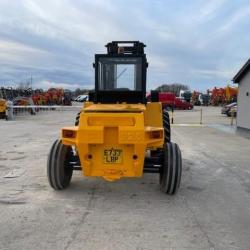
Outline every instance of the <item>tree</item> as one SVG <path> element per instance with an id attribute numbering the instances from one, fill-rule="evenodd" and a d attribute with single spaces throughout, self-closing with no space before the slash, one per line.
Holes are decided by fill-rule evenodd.
<path id="1" fill-rule="evenodd" d="M 26 81 L 27 82 L 19 82 L 17 88 L 17 89 L 21 90 L 25 90 L 30 88 L 31 86 L 30 82 Z"/>
<path id="2" fill-rule="evenodd" d="M 76 88 L 74 92 L 73 90 L 73 95 L 76 97 L 80 95 L 88 94 L 90 90 L 86 89 L 82 89 L 78 88 L 77 89 Z"/>
<path id="3" fill-rule="evenodd" d="M 178 83 L 174 83 L 170 84 L 164 84 L 160 86 L 155 89 L 156 90 L 160 92 L 171 92 L 175 94 L 177 96 L 179 96 L 180 92 L 180 90 L 189 90 L 189 86 L 184 84 Z"/>

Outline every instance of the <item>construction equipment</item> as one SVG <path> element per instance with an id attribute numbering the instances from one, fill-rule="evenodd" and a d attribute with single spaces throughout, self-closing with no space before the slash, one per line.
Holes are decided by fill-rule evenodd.
<path id="1" fill-rule="evenodd" d="M 60 139 L 54 142 L 49 154 L 47 164 L 47 173 L 49 182 L 52 188 L 58 190 L 66 188 L 70 183 L 73 170 L 81 170 L 84 176 L 97 176 L 102 177 L 108 181 L 114 181 L 124 177 L 141 177 L 143 173 L 158 173 L 160 177 L 160 184 L 162 192 L 172 195 L 176 193 L 180 185 L 182 168 L 182 161 L 181 152 L 178 145 L 170 141 L 170 125 L 168 112 L 162 109 L 162 105 L 158 100 L 158 92 L 151 92 L 151 103 L 146 101 L 146 73 L 148 65 L 143 43 L 136 41 L 114 41 L 107 44 L 107 54 L 96 54 L 94 66 L 95 70 L 95 91 L 89 94 L 89 101 L 85 103 L 81 111 L 77 116 L 75 126 L 62 128 Z"/>
<path id="2" fill-rule="evenodd" d="M 2 118 L 6 118 L 6 114 L 7 102 L 5 99 L 0 98 L 0 120 Z"/>
<path id="3" fill-rule="evenodd" d="M 224 104 L 226 100 L 225 93 L 225 88 L 220 88 L 214 87 L 211 92 L 211 104 L 214 106 L 216 106 Z"/>
<path id="4" fill-rule="evenodd" d="M 216 88 L 216 87 L 212 89 L 211 94 L 211 104 L 215 106 L 218 105 L 228 104 L 233 102 L 237 102 L 237 100 L 238 88 L 232 87 L 230 85 L 226 85 L 228 86 L 224 88 Z"/>
<path id="5" fill-rule="evenodd" d="M 228 86 L 225 89 L 226 103 L 228 103 L 237 102 L 238 88 L 236 87 L 231 87 L 230 85 L 226 85 Z"/>
<path id="6" fill-rule="evenodd" d="M 196 91 L 193 91 L 191 99 L 192 104 L 195 105 L 200 106 L 201 104 L 201 102 L 200 97 L 201 93 Z"/>
<path id="7" fill-rule="evenodd" d="M 210 101 L 210 97 L 209 93 L 205 94 L 200 94 L 199 98 L 200 100 L 201 105 L 206 106 L 208 106 Z"/>
<path id="8" fill-rule="evenodd" d="M 210 101 L 209 89 L 206 94 L 201 93 L 196 91 L 193 91 L 191 101 L 192 104 L 194 105 L 201 106 L 199 105 L 208 106 Z"/>
<path id="9" fill-rule="evenodd" d="M 6 118 L 7 100 L 6 101 L 5 91 L 4 93 L 3 88 L 1 88 L 0 91 L 0 119 L 2 119 Z"/>

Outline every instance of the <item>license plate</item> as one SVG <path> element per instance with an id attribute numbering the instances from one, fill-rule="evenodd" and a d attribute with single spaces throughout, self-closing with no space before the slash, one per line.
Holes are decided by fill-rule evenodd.
<path id="1" fill-rule="evenodd" d="M 107 148 L 109 149 L 104 149 L 103 156 L 103 160 L 105 164 L 117 164 L 122 163 L 122 159 L 123 153 L 121 149 L 113 148 Z"/>

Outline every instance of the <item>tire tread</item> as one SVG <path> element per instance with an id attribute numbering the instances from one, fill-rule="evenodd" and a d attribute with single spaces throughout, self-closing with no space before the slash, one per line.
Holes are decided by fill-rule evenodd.
<path id="1" fill-rule="evenodd" d="M 65 166 L 67 159 L 67 157 L 66 159 L 68 153 L 72 153 L 69 151 L 72 150 L 71 146 L 66 146 L 61 143 L 61 140 L 56 140 L 53 144 L 50 151 L 47 162 L 47 174 L 50 186 L 56 190 L 60 190 L 66 188 L 70 183 L 72 175 L 73 169 L 67 169 L 67 173 L 65 170 Z"/>
<path id="2" fill-rule="evenodd" d="M 170 142 L 171 140 L 171 135 L 170 124 L 170 120 L 168 111 L 164 109 L 163 112 L 163 124 L 165 137 L 164 140 L 166 142 Z"/>
<path id="3" fill-rule="evenodd" d="M 164 153 L 163 168 L 161 172 L 160 184 L 161 186 L 162 191 L 166 193 L 167 194 L 172 195 L 176 193 L 180 186 L 181 177 L 182 169 L 182 163 L 181 152 L 178 145 L 175 143 L 170 142 L 165 144 Z"/>

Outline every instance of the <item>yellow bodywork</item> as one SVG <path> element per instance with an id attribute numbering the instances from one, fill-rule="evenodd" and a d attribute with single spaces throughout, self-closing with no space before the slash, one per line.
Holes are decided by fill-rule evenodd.
<path id="1" fill-rule="evenodd" d="M 140 177 L 143 172 L 145 153 L 147 149 L 155 149 L 163 147 L 164 139 L 164 133 L 162 119 L 162 107 L 160 103 L 136 104 L 95 104 L 87 102 L 82 110 L 80 115 L 79 126 L 71 127 L 64 127 L 62 130 L 62 143 L 65 145 L 71 145 L 75 147 L 80 160 L 83 173 L 86 176 L 101 176 L 107 180 L 112 181 L 124 177 Z"/>
<path id="2" fill-rule="evenodd" d="M 1 99 L 0 97 L 0 113 L 5 113 L 7 107 L 6 103 L 7 103 L 5 99 Z"/>

